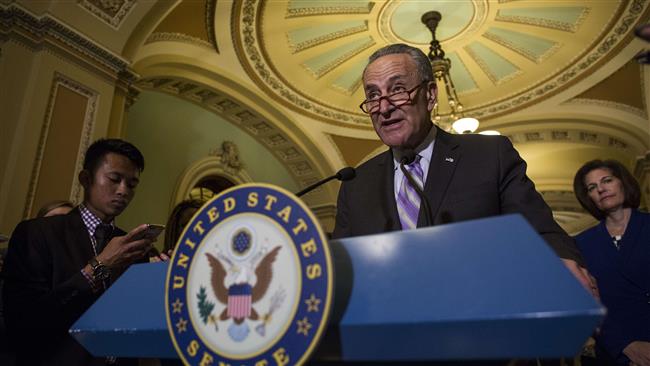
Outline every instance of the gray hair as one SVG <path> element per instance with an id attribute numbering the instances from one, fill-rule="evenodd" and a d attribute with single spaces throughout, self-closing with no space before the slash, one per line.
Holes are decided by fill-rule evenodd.
<path id="1" fill-rule="evenodd" d="M 392 54 L 409 54 L 416 64 L 417 72 L 421 82 L 434 80 L 431 64 L 426 54 L 418 48 L 401 43 L 397 44 L 391 44 L 383 47 L 374 52 L 369 58 L 368 63 L 364 69 L 363 75 L 365 76 L 365 71 L 370 64 L 380 57 Z"/>

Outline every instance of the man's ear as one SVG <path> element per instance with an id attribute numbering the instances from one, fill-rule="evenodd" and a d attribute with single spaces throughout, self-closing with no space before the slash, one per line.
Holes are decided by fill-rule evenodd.
<path id="1" fill-rule="evenodd" d="M 90 186 L 92 181 L 92 177 L 89 171 L 84 169 L 79 172 L 78 179 L 83 188 L 87 190 Z"/>
<path id="2" fill-rule="evenodd" d="M 434 108 L 435 103 L 436 105 L 437 99 L 437 89 L 436 82 L 434 81 L 430 81 L 427 86 L 427 107 L 430 113 Z"/>

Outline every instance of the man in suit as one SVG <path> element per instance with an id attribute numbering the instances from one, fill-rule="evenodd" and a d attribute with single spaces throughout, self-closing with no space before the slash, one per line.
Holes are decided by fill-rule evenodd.
<path id="1" fill-rule="evenodd" d="M 430 207 L 432 225 L 441 224 L 510 213 L 521 213 L 564 261 L 567 267 L 586 288 L 591 287 L 585 270 L 580 265 L 581 257 L 573 241 L 553 219 L 551 211 L 526 175 L 526 165 L 507 138 L 501 136 L 451 135 L 432 124 L 430 116 L 436 102 L 437 89 L 429 60 L 421 50 L 402 44 L 393 44 L 376 51 L 370 58 L 362 77 L 366 98 L 360 107 L 365 113 L 369 114 L 376 132 L 389 149 L 358 167 L 356 178 L 342 183 L 339 193 L 334 238 L 339 238 L 421 227 L 426 223 L 425 205 L 420 205 L 419 197 L 400 168 L 400 163 L 409 150 L 417 154 L 414 162 L 407 167 L 426 196 Z"/>
<path id="2" fill-rule="evenodd" d="M 18 365 L 98 365 L 117 362 L 113 359 L 94 358 L 68 334 L 68 329 L 93 303 L 110 284 L 133 262 L 144 259 L 152 244 L 151 238 L 137 239 L 148 226 L 142 224 L 127 234 L 115 226 L 114 220 L 128 205 L 134 196 L 144 164 L 144 158 L 138 149 L 130 143 L 116 139 L 101 139 L 92 144 L 86 152 L 83 168 L 78 177 L 84 189 L 84 202 L 66 215 L 38 218 L 21 222 L 15 229 L 10 241 L 3 271 L 5 281 L 3 290 L 4 312 L 9 337 L 13 342 L 12 348 L 16 351 Z"/>

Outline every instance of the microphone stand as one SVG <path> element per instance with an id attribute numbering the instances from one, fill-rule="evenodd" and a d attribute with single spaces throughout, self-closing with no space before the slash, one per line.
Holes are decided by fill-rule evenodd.
<path id="1" fill-rule="evenodd" d="M 319 181 L 307 187 L 300 191 L 295 194 L 298 198 L 321 185 L 329 181 L 337 178 L 337 176 L 333 175 L 321 181 Z"/>
<path id="2" fill-rule="evenodd" d="M 336 174 L 315 183 L 311 185 L 296 193 L 296 196 L 300 197 L 305 194 L 322 185 L 330 181 L 330 180 L 337 179 L 341 181 L 347 181 L 352 179 L 356 176 L 356 172 L 354 168 L 350 167 L 345 167 L 338 171 Z"/>

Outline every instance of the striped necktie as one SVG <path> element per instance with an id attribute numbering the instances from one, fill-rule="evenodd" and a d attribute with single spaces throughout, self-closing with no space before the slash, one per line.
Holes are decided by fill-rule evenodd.
<path id="1" fill-rule="evenodd" d="M 420 206 L 420 198 L 415 189 L 411 185 L 406 176 L 404 175 L 402 179 L 399 193 L 397 199 L 397 207 L 400 220 L 403 230 L 412 229 L 416 228 L 417 224 Z M 421 156 L 417 155 L 412 163 L 404 167 L 412 176 L 421 190 L 423 187 L 423 171 L 420 162 Z"/>

